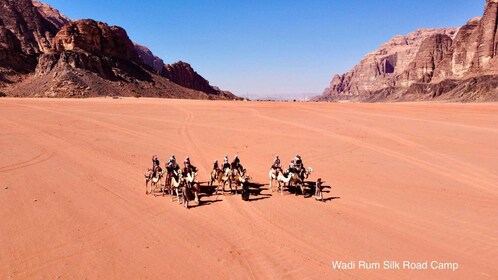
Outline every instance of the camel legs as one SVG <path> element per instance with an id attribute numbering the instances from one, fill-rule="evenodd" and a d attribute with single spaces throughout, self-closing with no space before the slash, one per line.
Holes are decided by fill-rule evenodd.
<path id="1" fill-rule="evenodd" d="M 232 184 L 232 180 L 230 180 L 228 181 L 230 192 L 232 195 L 233 193 Z"/>
<path id="2" fill-rule="evenodd" d="M 166 191 L 168 188 L 168 192 L 170 192 L 170 187 L 171 183 L 169 178 L 168 180 L 168 175 L 165 179 L 165 181 L 163 191 L 163 196 L 166 195 Z"/>
<path id="3" fill-rule="evenodd" d="M 187 197 L 185 196 L 188 194 L 186 194 L 184 189 L 183 196 L 183 204 L 185 208 L 188 208 L 188 201 L 189 201 Z"/>
<path id="4" fill-rule="evenodd" d="M 303 197 L 305 196 L 305 188 L 304 183 L 302 183 L 300 184 L 301 190 Z"/>
<path id="5" fill-rule="evenodd" d="M 221 192 L 223 196 L 224 194 L 224 182 L 220 181 L 218 181 L 216 190 L 216 194 L 218 197 L 219 193 L 220 192 Z"/>
<path id="6" fill-rule="evenodd" d="M 150 185 L 150 189 L 149 194 L 153 194 L 153 185 L 155 190 L 155 183 L 151 180 L 149 187 Z"/>
<path id="7" fill-rule="evenodd" d="M 171 201 L 172 203 L 174 199 L 174 197 L 175 187 L 171 185 L 170 184 L 169 193 Z"/>
<path id="8" fill-rule="evenodd" d="M 235 187 L 235 191 L 234 194 L 238 194 L 238 182 L 235 182 L 234 186 L 235 185 L 234 189 Z"/>
<path id="9" fill-rule="evenodd" d="M 227 183 L 229 183 L 228 179 L 227 181 L 226 179 L 224 182 L 223 180 L 222 189 L 222 195 L 224 196 L 225 191 L 225 187 Z"/>
<path id="10" fill-rule="evenodd" d="M 178 204 L 181 204 L 180 193 L 179 195 L 180 190 L 180 186 L 175 189 L 176 191 L 176 193 Z"/>

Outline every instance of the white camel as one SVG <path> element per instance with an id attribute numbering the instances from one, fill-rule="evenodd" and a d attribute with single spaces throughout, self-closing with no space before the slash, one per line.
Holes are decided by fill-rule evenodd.
<path id="1" fill-rule="evenodd" d="M 296 172 L 293 172 L 288 169 L 283 173 L 279 172 L 277 176 L 277 180 L 280 186 L 281 194 L 282 196 L 283 194 L 283 190 L 286 183 L 289 188 L 292 184 L 293 185 L 297 188 L 298 186 L 300 189 L 302 194 L 304 195 L 305 191 L 305 187 L 304 180 L 308 178 L 312 171 L 312 170 L 311 166 L 306 169 L 302 170 L 300 174 Z M 297 191 L 296 194 L 297 196 Z"/>
<path id="2" fill-rule="evenodd" d="M 273 182 L 276 182 L 277 186 L 277 192 L 281 189 L 281 185 L 279 179 L 278 181 L 278 176 L 281 172 L 281 169 L 279 168 L 275 168 L 271 167 L 269 173 L 269 180 L 270 180 L 269 184 L 269 188 L 272 193 L 273 191 Z"/>
<path id="3" fill-rule="evenodd" d="M 179 204 L 181 204 L 181 200 L 180 191 L 182 188 L 183 183 L 184 185 L 184 177 L 183 179 L 181 172 L 177 177 L 173 176 L 171 178 L 170 182 L 169 191 L 171 199 L 171 201 L 174 201 L 174 196 L 172 195 L 176 194 L 177 200 Z"/>

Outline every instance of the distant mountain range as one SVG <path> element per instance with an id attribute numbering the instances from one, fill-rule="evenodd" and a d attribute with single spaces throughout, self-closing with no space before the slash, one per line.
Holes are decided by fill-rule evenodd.
<path id="1" fill-rule="evenodd" d="M 346 73 L 334 76 L 322 95 L 313 99 L 317 100 L 339 101 L 344 100 L 369 102 L 384 101 L 416 101 L 431 100 L 454 101 L 498 101 L 498 0 L 486 0 L 483 17 L 470 19 L 465 25 L 459 28 L 420 29 L 405 36 L 396 36 L 375 51 L 367 55 L 361 62 Z"/>
<path id="2" fill-rule="evenodd" d="M 233 99 L 238 98 L 231 93 L 212 86 L 187 63 L 182 61 L 172 64 L 165 64 L 146 47 L 133 43 L 123 28 L 89 19 L 72 21 L 50 6 L 35 0 L 0 0 L 0 94 L 21 97 L 76 97 L 117 96 L 135 96 L 207 99 Z"/>

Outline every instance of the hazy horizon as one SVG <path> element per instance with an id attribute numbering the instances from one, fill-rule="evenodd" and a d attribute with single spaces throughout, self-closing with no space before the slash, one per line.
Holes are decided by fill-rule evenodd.
<path id="1" fill-rule="evenodd" d="M 367 54 L 397 34 L 406 34 L 421 28 L 460 27 L 470 18 L 481 16 L 485 1 L 454 0 L 450 6 L 447 1 L 384 1 L 380 4 L 356 0 L 350 1 L 255 1 L 217 2 L 204 0 L 164 1 L 159 0 L 140 2 L 126 0 L 98 2 L 94 0 L 80 1 L 44 0 L 49 4 L 71 19 L 90 18 L 125 28 L 131 40 L 147 47 L 167 64 L 181 60 L 190 63 L 195 70 L 212 84 L 242 97 L 258 98 L 271 97 L 309 97 L 321 94 L 335 74 L 344 73 L 354 66 Z"/>

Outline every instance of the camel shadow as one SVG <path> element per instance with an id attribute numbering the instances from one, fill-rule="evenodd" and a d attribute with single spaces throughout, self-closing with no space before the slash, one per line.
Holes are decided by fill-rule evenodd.
<path id="1" fill-rule="evenodd" d="M 268 196 L 262 196 L 254 198 L 249 198 L 248 200 L 249 202 L 261 200 L 267 199 L 271 197 L 271 195 L 266 195 Z"/>
<path id="2" fill-rule="evenodd" d="M 195 208 L 210 205 L 214 203 L 220 202 L 224 200 L 218 199 L 212 200 L 206 201 L 208 200 L 201 200 L 201 197 L 199 197 L 199 204 L 193 205 L 189 205 L 189 208 Z"/>
<path id="3" fill-rule="evenodd" d="M 328 198 L 324 198 L 321 202 L 326 202 L 337 199 L 339 199 L 342 197 L 326 197 Z"/>
<path id="4" fill-rule="evenodd" d="M 267 185 L 268 184 L 263 184 L 251 182 L 249 182 L 248 185 L 249 191 L 251 195 L 255 195 L 256 196 L 260 195 L 267 196 L 272 196 L 270 195 L 262 194 L 260 193 L 264 190 L 268 190 L 268 188 L 262 188 L 262 187 Z"/>
<path id="5" fill-rule="evenodd" d="M 313 198 L 315 197 L 316 187 L 316 182 L 314 181 L 304 181 L 304 185 L 307 187 L 307 191 L 303 194 L 302 194 L 300 189 L 298 188 L 293 188 L 288 191 L 296 195 L 303 195 L 304 198 Z M 322 193 L 331 193 L 331 191 L 332 186 L 328 185 L 322 185 Z M 334 199 L 338 199 L 341 197 L 328 197 L 330 198 L 325 198 L 321 201 L 324 202 L 329 201 Z M 330 189 L 330 190 L 326 190 L 326 189 Z"/>

